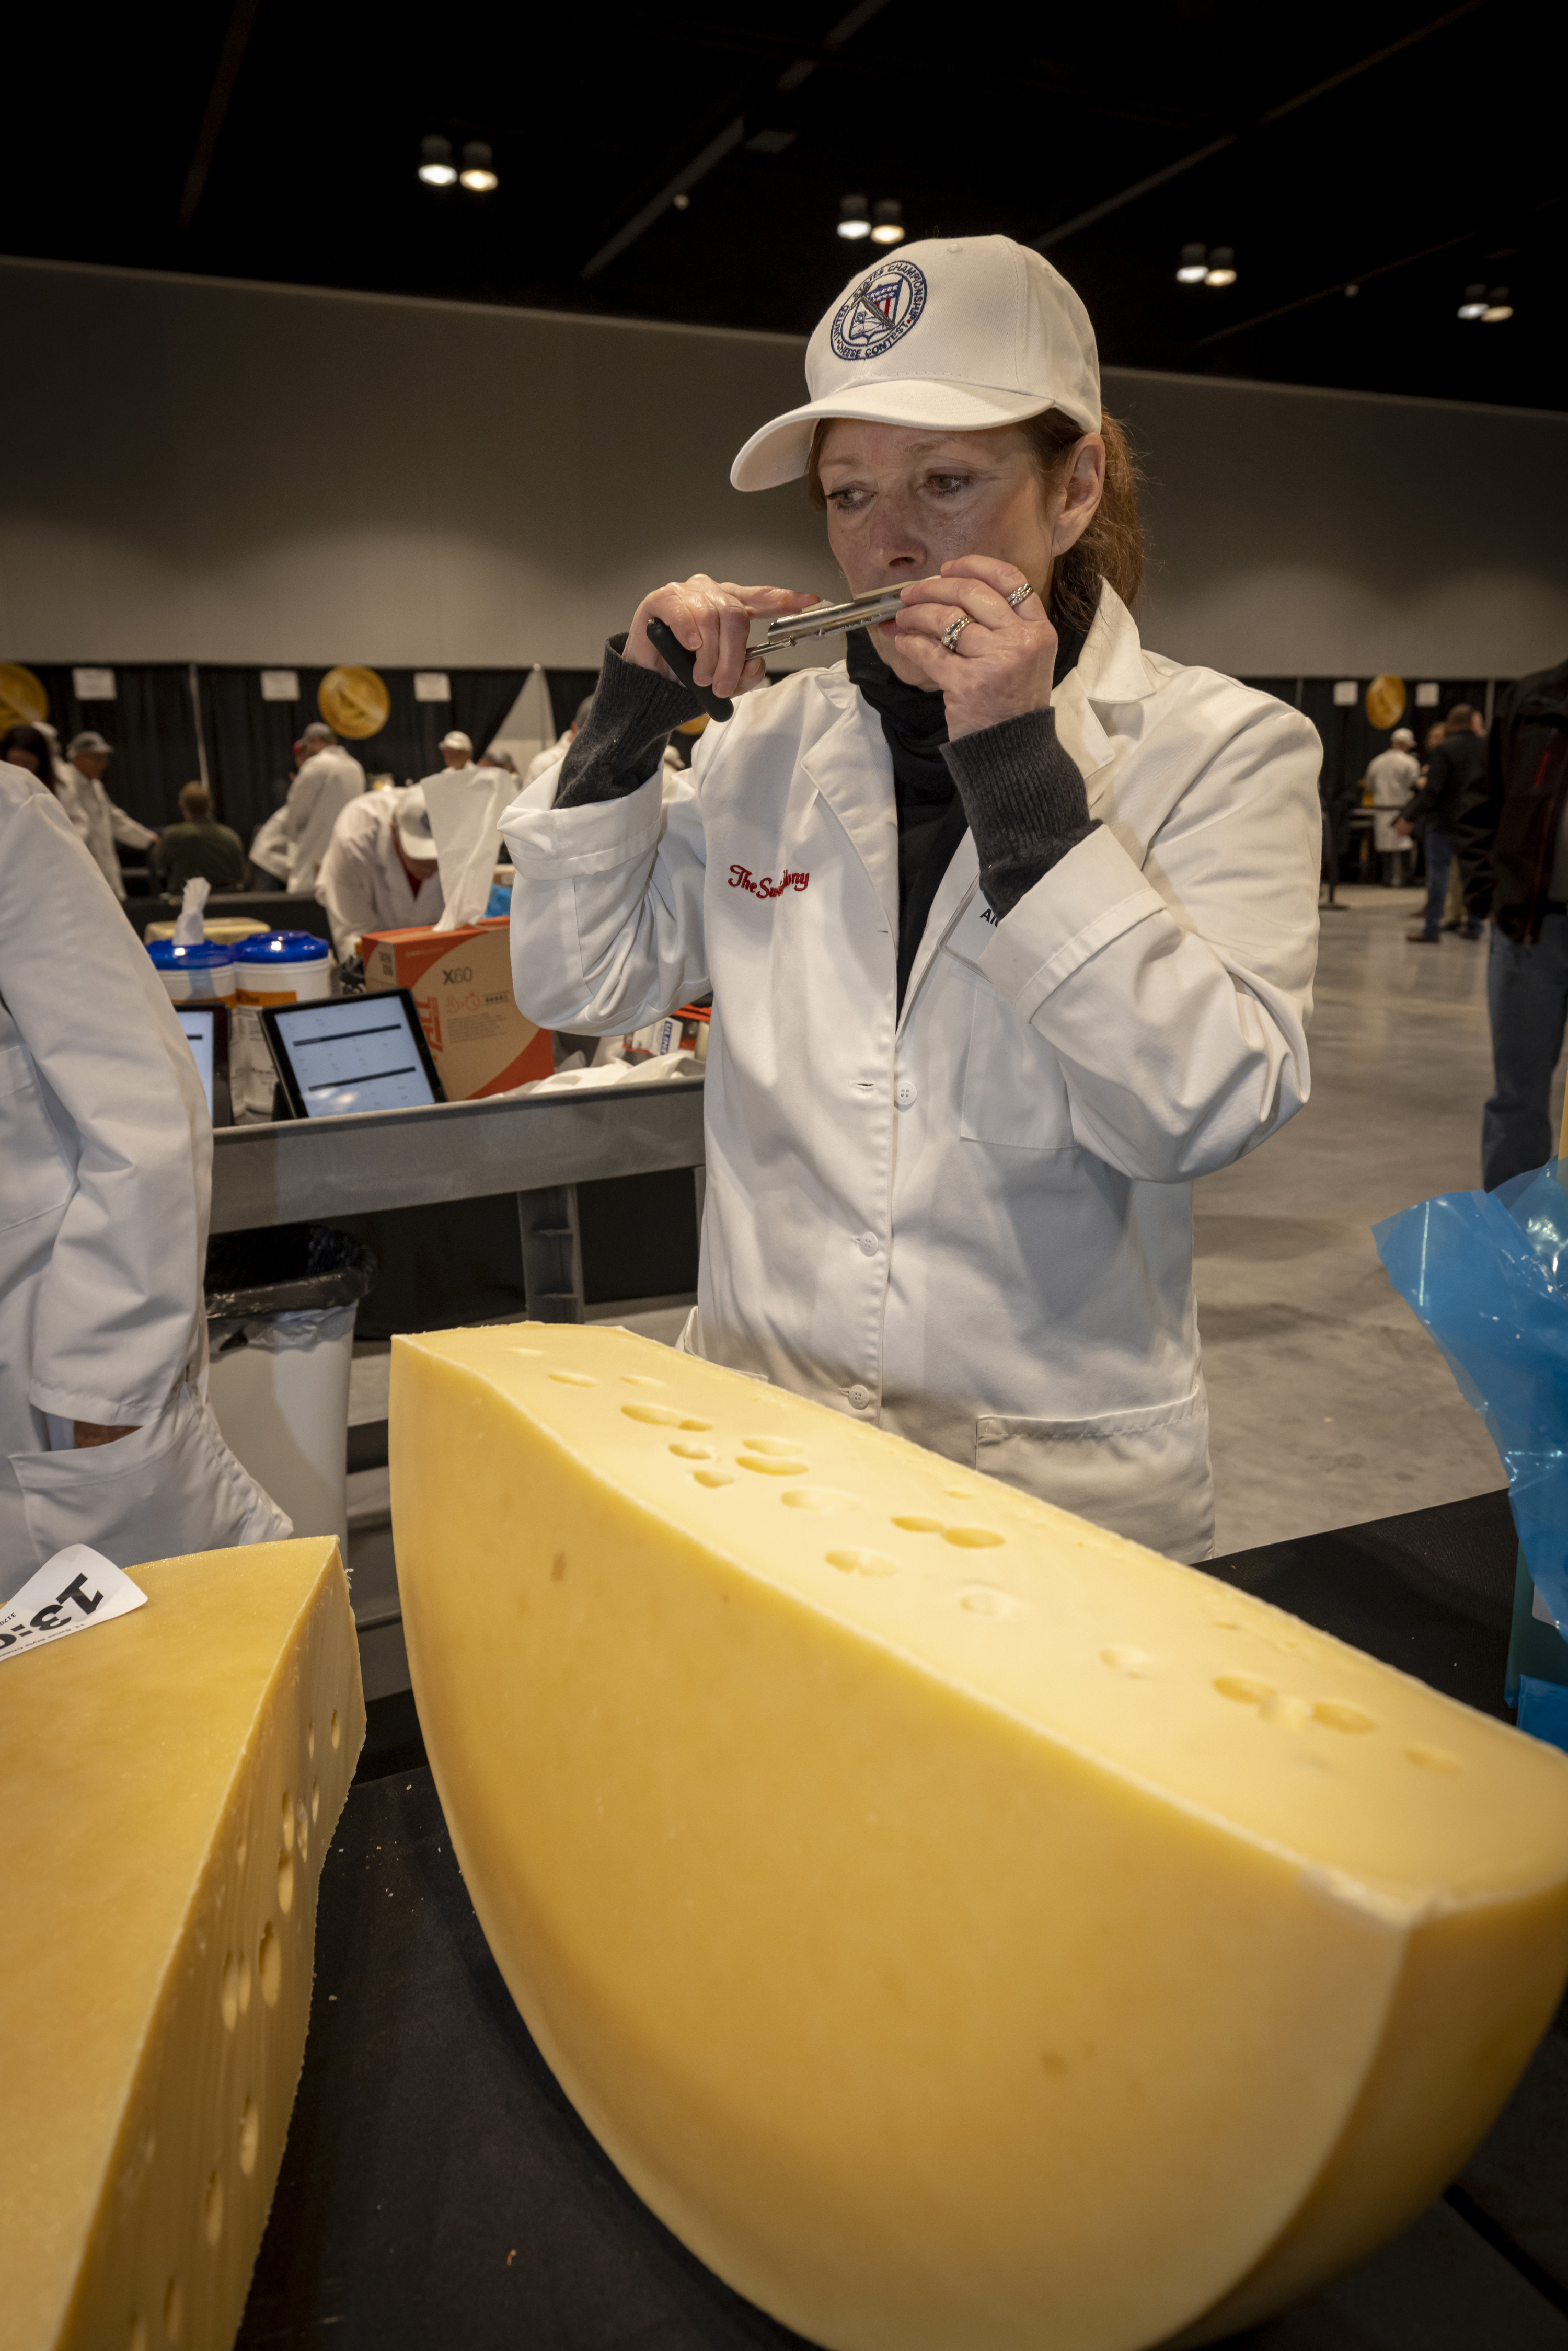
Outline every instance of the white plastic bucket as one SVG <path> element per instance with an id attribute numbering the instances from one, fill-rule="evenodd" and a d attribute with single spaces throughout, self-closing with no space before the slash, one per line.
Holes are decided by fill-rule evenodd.
<path id="1" fill-rule="evenodd" d="M 168 940 L 150 943 L 147 950 L 159 977 L 172 1003 L 222 1003 L 232 1007 L 235 1000 L 236 979 L 232 950 L 215 943 L 180 946 Z"/>
<path id="2" fill-rule="evenodd" d="M 270 932 L 243 942 L 234 951 L 239 1005 L 260 1008 L 328 999 L 331 994 L 332 956 L 329 944 L 311 934 L 298 932 Z"/>

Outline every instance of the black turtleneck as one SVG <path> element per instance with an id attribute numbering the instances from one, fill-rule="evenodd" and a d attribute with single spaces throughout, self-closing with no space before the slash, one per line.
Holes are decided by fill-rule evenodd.
<path id="1" fill-rule="evenodd" d="M 1092 830 L 1082 777 L 1056 737 L 1053 711 L 1036 711 L 948 743 L 944 695 L 901 681 L 884 663 L 866 631 L 847 639 L 846 665 L 862 695 L 877 711 L 894 763 L 899 839 L 898 1001 L 901 1008 L 913 962 L 938 888 L 967 829 L 975 834 L 981 888 L 998 917 L 1007 914 L 1057 862 Z M 1056 684 L 1075 666 L 1086 637 L 1064 626 L 1059 633 Z"/>

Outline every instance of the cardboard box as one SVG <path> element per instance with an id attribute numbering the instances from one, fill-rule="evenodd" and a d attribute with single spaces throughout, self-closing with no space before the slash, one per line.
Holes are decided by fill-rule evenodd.
<path id="1" fill-rule="evenodd" d="M 370 991 L 409 988 L 448 1099 L 455 1102 L 501 1092 L 528 1081 L 554 1073 L 551 1033 L 536 1029 L 518 1010 L 513 995 L 509 955 L 509 922 L 503 916 L 439 933 L 425 925 L 365 935 L 361 950 Z"/>

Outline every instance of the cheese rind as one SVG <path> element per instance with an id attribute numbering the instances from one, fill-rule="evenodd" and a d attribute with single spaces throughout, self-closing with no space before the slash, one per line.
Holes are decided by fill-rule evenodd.
<path id="1" fill-rule="evenodd" d="M 330 1538 L 204 1554 L 137 1567 L 147 1607 L 7 1665 L 0 1698 L 0 1970 L 8 2017 L 6 2062 L 0 2073 L 0 2227 L 7 2250 L 0 2351 L 225 2351 L 237 2327 L 278 2169 L 308 2022 L 317 1880 L 364 1732 L 357 1651 L 345 1578 Z"/>
<path id="2" fill-rule="evenodd" d="M 641 2194 L 730 2283 L 832 2351 L 1134 2351 L 1233 2304 L 1255 2317 L 1354 2256 L 1419 2208 L 1487 2124 L 1546 2022 L 1568 1964 L 1568 1761 L 1257 1602 L 846 1417 L 613 1331 L 529 1325 L 397 1341 L 392 1372 L 392 1499 L 409 1655 L 427 1744 L 467 1885 L 513 1995 L 578 2109 Z"/>

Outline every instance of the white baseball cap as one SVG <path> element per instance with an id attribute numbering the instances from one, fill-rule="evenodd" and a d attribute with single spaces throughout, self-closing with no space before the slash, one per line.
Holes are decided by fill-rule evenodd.
<path id="1" fill-rule="evenodd" d="M 444 750 L 451 748 L 471 753 L 473 748 L 472 741 L 468 735 L 461 730 L 452 729 L 441 739 L 438 748 Z"/>
<path id="2" fill-rule="evenodd" d="M 805 366 L 810 402 L 769 422 L 745 444 L 731 467 L 731 482 L 740 491 L 761 490 L 800 476 L 806 469 L 813 428 L 821 417 L 848 418 L 947 431 L 980 430 L 1013 423 L 1051 408 L 1061 409 L 1083 432 L 1099 431 L 1103 416 L 1095 337 L 1084 306 L 1071 286 L 1042 256 L 999 235 L 960 239 L 916 241 L 859 272 L 820 321 L 809 343 Z"/>
<path id="3" fill-rule="evenodd" d="M 1392 747 L 1413 749 L 1415 746 L 1415 737 L 1413 733 L 1408 727 L 1399 726 L 1395 729 L 1391 737 Z"/>
<path id="4" fill-rule="evenodd" d="M 399 843 L 405 856 L 413 861 L 428 862 L 436 857 L 436 850 L 423 786 L 417 785 L 395 792 L 393 798 L 394 823 Z"/>

